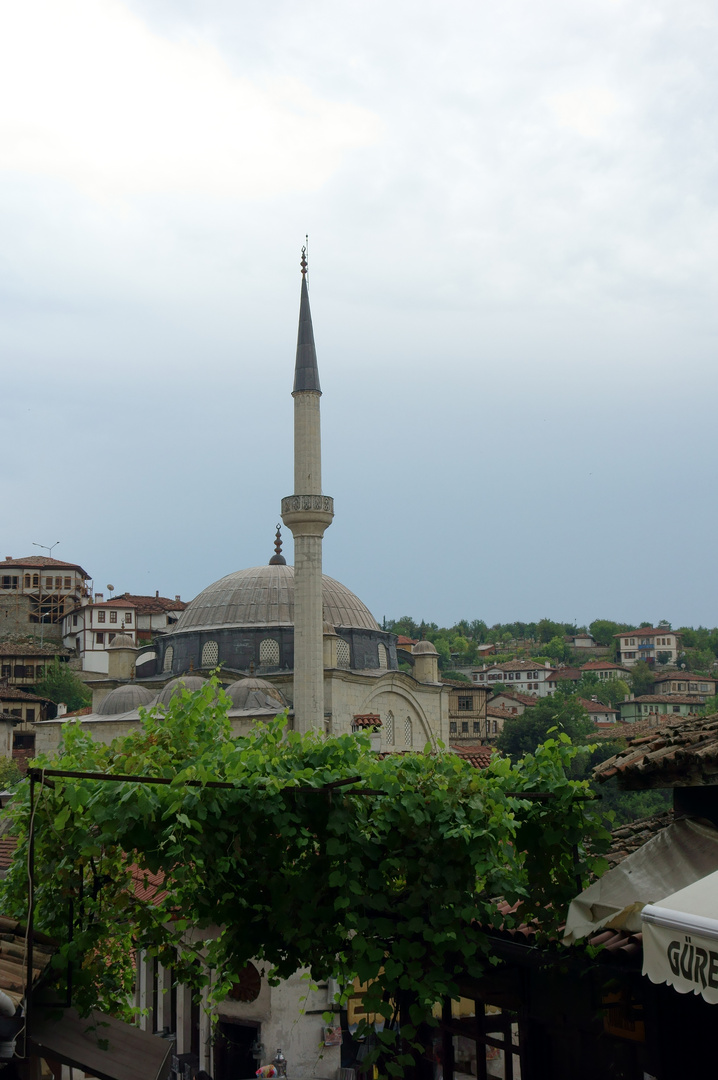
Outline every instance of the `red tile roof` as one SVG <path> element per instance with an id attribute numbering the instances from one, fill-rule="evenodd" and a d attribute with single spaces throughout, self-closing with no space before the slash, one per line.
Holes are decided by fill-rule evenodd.
<path id="1" fill-rule="evenodd" d="M 173 611 L 184 611 L 189 604 L 180 600 L 163 597 L 137 595 L 125 593 L 103 602 L 113 606 L 133 607 L 140 614 L 160 614 Z"/>
<path id="2" fill-rule="evenodd" d="M 20 747 L 13 747 L 12 752 L 12 759 L 18 767 L 22 776 L 26 775 L 29 763 L 35 756 L 35 752 L 34 748 Z"/>
<path id="3" fill-rule="evenodd" d="M 637 789 L 658 787 L 713 786 L 718 772 L 718 713 L 705 717 L 674 719 L 661 729 L 643 737 L 630 739 L 625 750 L 594 767 L 593 775 L 601 783 L 617 775 L 621 786 Z"/>
<path id="4" fill-rule="evenodd" d="M 623 631 L 613 635 L 615 638 L 630 637 L 630 636 L 637 637 L 642 636 L 647 637 L 671 634 L 681 637 L 680 632 L 672 630 L 666 627 L 659 628 L 642 628 L 633 630 Z"/>
<path id="5" fill-rule="evenodd" d="M 88 580 L 89 576 L 78 564 L 74 564 L 46 557 L 33 556 L 29 556 L 18 559 L 7 557 L 0 564 L 1 567 L 8 567 L 20 569 L 24 568 L 59 569 L 64 568 L 78 570 L 84 578 Z"/>
<path id="6" fill-rule="evenodd" d="M 567 667 L 564 667 L 553 670 L 550 674 L 547 681 L 551 683 L 562 681 L 579 681 L 582 677 L 582 670 L 577 668 Z"/>
<path id="7" fill-rule="evenodd" d="M 50 643 L 38 643 L 25 640 L 6 640 L 0 641 L 0 655 L 15 657 L 47 657 L 72 655 L 72 651 L 61 645 Z"/>
<path id="8" fill-rule="evenodd" d="M 525 694 L 514 690 L 510 687 L 506 688 L 501 688 L 495 697 L 504 696 L 530 707 L 535 706 L 540 699 L 536 695 L 530 694 Z"/>
<path id="9" fill-rule="evenodd" d="M 672 714 L 664 713 L 651 713 L 634 722 L 628 722 L 619 720 L 608 729 L 591 734 L 590 738 L 613 739 L 619 738 L 625 739 L 633 738 L 650 733 L 675 721 Z"/>
<path id="10" fill-rule="evenodd" d="M 11 864 L 13 855 L 17 847 L 17 840 L 15 836 L 6 835 L 0 837 L 0 872 L 6 872 L 9 868 Z"/>
<path id="11" fill-rule="evenodd" d="M 609 670 L 607 669 L 627 671 L 627 669 L 621 665 L 609 661 L 595 660 L 591 660 L 581 666 L 581 671 L 602 670 Z"/>
<path id="12" fill-rule="evenodd" d="M 655 676 L 654 682 L 656 683 L 676 680 L 677 681 L 711 682 L 715 684 L 716 680 L 715 676 L 699 675 L 687 672 L 673 671 Z"/>
<path id="13" fill-rule="evenodd" d="M 382 726 L 382 721 L 380 715 L 376 714 L 355 714 L 352 719 L 352 725 L 355 727 L 365 729 L 372 729 Z"/>
<path id="14" fill-rule="evenodd" d="M 617 710 L 600 702 L 595 702 L 591 700 L 578 697 L 580 704 L 585 708 L 588 713 L 611 713 L 616 714 Z"/>
<path id="15" fill-rule="evenodd" d="M 487 705 L 486 712 L 487 717 L 491 717 L 503 719 L 516 718 L 518 714 L 511 711 L 511 709 L 506 706 L 497 706 Z"/>
<path id="16" fill-rule="evenodd" d="M 693 693 L 687 694 L 662 694 L 642 695 L 634 698 L 635 702 L 650 704 L 690 704 L 701 705 L 700 695 Z"/>
<path id="17" fill-rule="evenodd" d="M 27 701 L 44 702 L 50 699 L 42 697 L 23 691 L 16 687 L 0 683 L 0 702 L 11 701 Z"/>
<path id="18" fill-rule="evenodd" d="M 463 758 L 467 760 L 475 767 L 481 769 L 487 768 L 490 763 L 491 759 L 497 752 L 494 747 L 474 744 L 463 744 L 458 743 L 451 743 L 451 748 Z"/>
<path id="19" fill-rule="evenodd" d="M 552 669 L 547 669 L 544 664 L 529 660 L 514 660 L 487 666 L 486 670 L 489 671 L 499 670 L 504 671 L 523 671 L 534 670 L 547 672 Z M 484 669 L 473 669 L 479 672 Z"/>

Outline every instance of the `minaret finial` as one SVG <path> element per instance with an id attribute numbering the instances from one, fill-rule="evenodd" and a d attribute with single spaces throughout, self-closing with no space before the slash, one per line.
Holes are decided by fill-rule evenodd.
<path id="1" fill-rule="evenodd" d="M 270 560 L 269 565 L 286 565 L 286 560 L 282 554 L 282 544 L 280 523 L 276 527 L 276 532 L 274 545 L 275 549 L 275 553 Z"/>
<path id="2" fill-rule="evenodd" d="M 302 248 L 301 255 L 301 263 L 300 261 L 302 275 L 303 279 L 306 275 L 308 270 L 308 234 L 305 238 L 307 242 Z"/>

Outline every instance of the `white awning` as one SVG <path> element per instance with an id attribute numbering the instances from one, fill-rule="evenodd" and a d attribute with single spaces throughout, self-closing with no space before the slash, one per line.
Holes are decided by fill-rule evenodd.
<path id="1" fill-rule="evenodd" d="M 672 985 L 679 993 L 701 994 L 707 1002 L 718 1005 L 718 872 L 714 872 L 661 900 L 659 904 L 647 905 L 642 911 L 643 931 L 643 972 L 652 982 Z"/>
<path id="2" fill-rule="evenodd" d="M 614 929 L 623 929 L 634 933 L 641 930 L 641 911 L 646 904 L 657 903 L 664 897 L 718 870 L 718 830 L 697 820 L 686 818 L 672 823 L 606 873 L 572 901 L 567 916 L 564 939 L 568 944 L 586 936 L 605 926 Z"/>

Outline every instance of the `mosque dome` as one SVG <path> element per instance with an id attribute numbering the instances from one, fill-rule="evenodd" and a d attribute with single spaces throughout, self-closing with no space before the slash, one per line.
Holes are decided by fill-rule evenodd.
<path id="1" fill-rule="evenodd" d="M 140 706 L 146 706 L 155 700 L 156 695 L 142 685 L 132 683 L 116 687 L 104 698 L 96 710 L 99 715 L 117 715 L 136 709 Z"/>
<path id="2" fill-rule="evenodd" d="M 134 640 L 129 635 L 122 633 L 117 633 L 107 647 L 109 649 L 116 649 L 127 648 L 136 650 L 136 646 Z"/>
<path id="3" fill-rule="evenodd" d="M 271 564 L 238 571 L 228 575 L 203 590 L 188 606 L 173 629 L 173 635 L 197 631 L 215 630 L 226 627 L 291 627 L 294 623 L 294 568 L 287 565 Z M 324 620 L 332 626 L 379 632 L 380 627 L 365 605 L 348 588 L 326 575 L 322 577 Z"/>
<path id="4" fill-rule="evenodd" d="M 167 706 L 174 694 L 180 692 L 185 689 L 190 692 L 196 691 L 206 684 L 207 680 L 198 676 L 185 675 L 181 677 L 174 679 L 167 683 L 157 698 L 157 704 Z"/>
<path id="5" fill-rule="evenodd" d="M 438 655 L 436 648 L 430 641 L 423 640 L 418 642 L 413 646 L 412 653 L 414 655 Z"/>
<path id="6" fill-rule="evenodd" d="M 234 708 L 243 710 L 260 709 L 274 709 L 278 711 L 286 707 L 286 703 L 281 694 L 272 684 L 263 679 L 250 677 L 238 680 L 229 685 L 225 691 L 231 699 Z"/>

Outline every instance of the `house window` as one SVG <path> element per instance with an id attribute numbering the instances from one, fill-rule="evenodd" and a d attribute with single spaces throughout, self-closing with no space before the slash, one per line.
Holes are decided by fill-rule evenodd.
<path id="1" fill-rule="evenodd" d="M 202 650 L 201 661 L 202 668 L 213 667 L 218 663 L 218 643 L 215 641 L 209 641 L 204 643 Z"/>
<path id="2" fill-rule="evenodd" d="M 480 722 L 478 721 L 474 721 L 473 724 L 473 733 L 476 734 L 480 734 Z"/>
<path id="3" fill-rule="evenodd" d="M 450 721 L 449 727 L 450 731 L 450 734 L 456 734 L 458 730 L 457 722 L 455 721 Z"/>
<path id="4" fill-rule="evenodd" d="M 26 722 L 30 723 L 34 722 L 35 718 L 35 708 L 33 707 L 26 708 L 25 719 Z M 34 736 L 31 736 L 33 740 L 34 744 Z"/>
<path id="5" fill-rule="evenodd" d="M 337 663 L 339 667 L 348 668 L 350 667 L 350 648 L 348 642 L 340 637 L 337 643 Z"/>
<path id="6" fill-rule="evenodd" d="M 171 672 L 172 668 L 173 660 L 173 646 L 170 645 L 165 652 L 163 663 L 163 672 Z"/>
<path id="7" fill-rule="evenodd" d="M 2 665 L 0 673 L 1 677 L 10 677 L 12 673 L 11 665 Z"/>
<path id="8" fill-rule="evenodd" d="M 680 711 L 680 706 L 674 705 L 672 708 L 673 713 L 679 713 Z"/>
<path id="9" fill-rule="evenodd" d="M 405 745 L 410 746 L 412 745 L 413 735 L 411 718 L 407 716 L 404 723 L 404 737 Z"/>
<path id="10" fill-rule="evenodd" d="M 30 585 L 30 576 L 31 575 L 27 574 L 24 577 L 24 587 L 29 589 Z"/>
<path id="11" fill-rule="evenodd" d="M 18 577 L 9 575 L 3 575 L 0 583 L 3 589 L 8 590 L 17 589 L 18 585 Z"/>
<path id="12" fill-rule="evenodd" d="M 280 663 L 280 649 L 279 642 L 274 639 L 264 639 L 260 642 L 259 651 L 259 662 L 261 667 L 278 667 Z"/>
<path id="13" fill-rule="evenodd" d="M 62 577 L 57 576 L 59 577 L 55 577 L 55 589 L 59 591 L 62 587 Z"/>
<path id="14" fill-rule="evenodd" d="M 77 626 L 79 622 L 79 618 L 78 615 L 73 615 L 72 622 L 72 626 Z"/>
<path id="15" fill-rule="evenodd" d="M 52 589 L 53 581 L 54 580 L 50 577 L 45 579 L 45 585 L 46 589 Z"/>
<path id="16" fill-rule="evenodd" d="M 109 619 L 110 623 L 117 623 L 118 619 L 117 617 L 118 615 L 117 611 L 113 610 L 110 613 Z"/>
<path id="17" fill-rule="evenodd" d="M 483 675 L 485 674 L 479 674 L 478 677 L 478 681 L 484 681 L 485 676 Z M 475 677 L 476 679 L 476 676 Z"/>
<path id="18" fill-rule="evenodd" d="M 133 620 L 133 617 L 132 612 L 125 612 L 125 624 L 127 625 L 131 625 Z"/>
<path id="19" fill-rule="evenodd" d="M 463 720 L 461 729 L 463 734 L 468 734 L 469 730 L 469 725 L 468 721 L 464 721 Z"/>
<path id="20" fill-rule="evenodd" d="M 105 637 L 104 632 L 99 632 L 95 634 L 96 645 L 104 645 L 104 639 Z"/>
<path id="21" fill-rule="evenodd" d="M 700 686 L 700 690 L 703 691 L 708 691 L 708 684 L 706 683 L 701 683 Z"/>
<path id="22" fill-rule="evenodd" d="M 473 707 L 473 698 L 469 696 L 458 696 L 458 707 L 459 711 L 471 711 Z"/>
<path id="23" fill-rule="evenodd" d="M 97 614 L 97 619 L 98 623 L 104 623 L 106 620 L 106 615 L 105 611 L 98 611 Z"/>
<path id="24" fill-rule="evenodd" d="M 35 744 L 35 735 L 31 733 L 18 733 L 13 736 L 13 749 L 25 749 L 34 750 Z M 28 710 L 28 713 L 32 712 L 34 718 L 34 710 Z M 26 715 L 26 720 L 30 717 Z"/>
<path id="25" fill-rule="evenodd" d="M 39 587 L 39 576 L 35 573 L 32 578 L 32 587 L 36 587 L 35 588 Z"/>
<path id="26" fill-rule="evenodd" d="M 493 719 L 492 724 L 492 733 L 497 735 L 498 731 L 498 721 Z"/>

